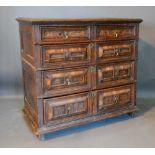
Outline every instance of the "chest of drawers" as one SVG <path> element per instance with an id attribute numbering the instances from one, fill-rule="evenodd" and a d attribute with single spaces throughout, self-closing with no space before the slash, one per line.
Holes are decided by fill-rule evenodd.
<path id="1" fill-rule="evenodd" d="M 23 74 L 24 92 L 24 113 L 34 133 L 41 138 L 44 138 L 45 134 L 66 128 L 83 124 L 123 114 L 131 114 L 136 111 L 136 67 L 138 47 L 139 23 L 143 21 L 140 19 L 36 19 L 18 18 L 20 32 L 21 54 Z"/>

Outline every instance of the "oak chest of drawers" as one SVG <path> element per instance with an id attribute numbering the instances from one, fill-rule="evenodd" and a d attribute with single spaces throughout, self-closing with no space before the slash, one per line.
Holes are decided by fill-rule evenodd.
<path id="1" fill-rule="evenodd" d="M 136 111 L 136 67 L 138 46 L 139 24 L 143 20 L 139 19 L 36 19 L 18 18 L 20 30 L 21 54 L 22 62 L 24 90 L 24 112 L 29 123 L 34 133 L 41 138 L 44 138 L 45 134 L 66 128 L 123 114 L 131 114 Z"/>

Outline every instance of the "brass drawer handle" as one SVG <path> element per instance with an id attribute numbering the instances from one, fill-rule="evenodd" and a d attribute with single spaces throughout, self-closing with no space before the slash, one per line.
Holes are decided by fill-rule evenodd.
<path id="1" fill-rule="evenodd" d="M 71 109 L 69 105 L 67 108 L 67 114 L 70 114 Z"/>
<path id="2" fill-rule="evenodd" d="M 95 47 L 94 43 L 90 43 L 90 47 L 93 49 Z"/>
<path id="3" fill-rule="evenodd" d="M 115 55 L 118 56 L 119 56 L 120 50 L 120 48 L 115 48 L 114 51 Z"/>
<path id="4" fill-rule="evenodd" d="M 69 35 L 68 37 L 68 32 L 64 31 L 64 35 L 65 39 L 68 39 Z"/>
<path id="5" fill-rule="evenodd" d="M 117 38 L 119 37 L 119 32 L 114 32 L 114 37 Z"/>
<path id="6" fill-rule="evenodd" d="M 70 85 L 71 83 L 70 79 L 68 77 L 65 81 L 66 86 L 67 85 Z"/>
<path id="7" fill-rule="evenodd" d="M 118 104 L 119 100 L 118 96 L 114 96 L 113 99 L 115 104 Z"/>
<path id="8" fill-rule="evenodd" d="M 96 66 L 91 66 L 90 69 L 91 72 L 96 72 Z"/>

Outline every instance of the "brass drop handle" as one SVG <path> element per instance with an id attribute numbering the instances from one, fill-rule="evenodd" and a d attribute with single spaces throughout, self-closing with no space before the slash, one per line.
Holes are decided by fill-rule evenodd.
<path id="1" fill-rule="evenodd" d="M 69 114 L 71 109 L 69 105 L 67 108 L 67 113 Z"/>
<path id="2" fill-rule="evenodd" d="M 68 32 L 64 31 L 64 35 L 65 39 L 68 39 L 69 35 L 68 37 Z"/>
<path id="3" fill-rule="evenodd" d="M 115 48 L 114 52 L 116 56 L 119 56 L 120 49 L 119 48 Z"/>
<path id="4" fill-rule="evenodd" d="M 70 79 L 68 77 L 65 81 L 66 86 L 67 85 L 70 85 L 71 83 Z"/>
<path id="5" fill-rule="evenodd" d="M 90 45 L 91 48 L 94 48 L 95 46 L 94 42 L 93 44 L 92 42 Z"/>
<path id="6" fill-rule="evenodd" d="M 117 39 L 119 35 L 118 32 L 114 32 L 116 33 L 114 34 Z"/>
<path id="7" fill-rule="evenodd" d="M 96 66 L 91 66 L 90 69 L 91 72 L 96 72 Z"/>
<path id="8" fill-rule="evenodd" d="M 114 96 L 114 98 L 113 99 L 115 104 L 118 104 L 119 100 L 118 96 Z"/>

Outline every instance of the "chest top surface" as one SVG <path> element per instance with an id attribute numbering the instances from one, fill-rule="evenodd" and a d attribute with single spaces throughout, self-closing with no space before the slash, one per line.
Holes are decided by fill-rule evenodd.
<path id="1" fill-rule="evenodd" d="M 60 23 L 75 23 L 73 22 L 77 23 L 81 22 L 86 23 L 99 22 L 106 23 L 141 23 L 143 20 L 139 18 L 68 18 L 66 19 L 64 18 L 65 19 L 59 18 L 60 19 L 56 18 L 58 19 L 52 18 L 24 18 L 20 17 L 16 19 L 19 22 L 24 23 L 39 24 L 45 24 Z"/>

